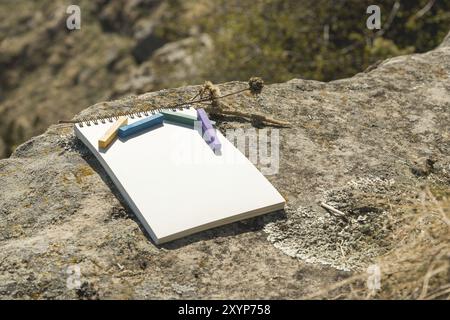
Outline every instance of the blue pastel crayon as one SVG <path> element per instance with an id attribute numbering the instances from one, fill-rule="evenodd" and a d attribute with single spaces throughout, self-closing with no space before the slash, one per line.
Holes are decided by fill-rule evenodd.
<path id="1" fill-rule="evenodd" d="M 149 117 L 147 117 L 143 119 L 133 123 L 119 128 L 118 132 L 118 136 L 121 138 L 125 138 L 145 130 L 154 126 L 162 124 L 164 118 L 162 114 L 156 114 Z"/>

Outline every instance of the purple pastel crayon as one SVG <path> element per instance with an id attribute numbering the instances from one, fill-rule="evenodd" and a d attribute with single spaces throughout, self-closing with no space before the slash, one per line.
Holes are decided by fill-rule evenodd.
<path id="1" fill-rule="evenodd" d="M 208 143 L 208 144 L 210 147 L 214 152 L 215 153 L 219 152 L 221 148 L 221 144 L 218 140 L 218 139 L 215 140 Z"/>
<path id="2" fill-rule="evenodd" d="M 201 109 L 197 109 L 197 117 L 198 121 L 200 121 L 202 126 L 202 130 L 201 134 L 205 140 L 215 153 L 221 150 L 221 144 L 217 136 L 216 131 L 213 126 L 204 109 L 200 108 Z"/>
<path id="3" fill-rule="evenodd" d="M 213 126 L 204 109 L 200 108 L 201 109 L 197 109 L 197 119 L 201 122 L 202 126 L 202 134 L 208 143 L 211 142 L 216 141 L 220 143 Z"/>

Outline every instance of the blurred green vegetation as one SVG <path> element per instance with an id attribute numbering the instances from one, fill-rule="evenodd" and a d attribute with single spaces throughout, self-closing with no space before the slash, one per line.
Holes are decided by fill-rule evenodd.
<path id="1" fill-rule="evenodd" d="M 313 79 L 325 81 L 351 76 L 381 59 L 413 52 L 424 52 L 438 46 L 450 28 L 450 0 L 404 0 L 400 1 L 322 0 L 223 0 L 209 1 L 171 0 L 162 22 L 157 31 L 161 37 L 172 40 L 181 39 L 194 32 L 208 33 L 214 41 L 214 51 L 201 68 L 203 77 L 215 81 L 244 80 L 253 75 L 260 75 L 269 82 L 280 82 L 295 78 Z M 381 9 L 382 30 L 369 30 L 366 26 L 366 21 L 369 16 L 366 11 L 370 4 L 378 4 Z"/>

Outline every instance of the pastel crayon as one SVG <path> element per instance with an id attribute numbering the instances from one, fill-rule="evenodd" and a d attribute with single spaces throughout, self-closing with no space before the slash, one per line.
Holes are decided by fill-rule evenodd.
<path id="1" fill-rule="evenodd" d="M 110 145 L 117 135 L 117 133 L 120 127 L 127 125 L 128 121 L 128 117 L 123 116 L 118 118 L 118 119 L 105 133 L 98 141 L 98 145 L 99 149 L 106 148 Z"/>
<path id="2" fill-rule="evenodd" d="M 195 121 L 198 119 L 194 116 L 188 115 L 181 112 L 174 112 L 169 110 L 165 110 L 160 113 L 164 115 L 164 120 L 165 120 L 182 124 L 192 126 L 194 126 Z"/>
<path id="3" fill-rule="evenodd" d="M 218 140 L 218 139 L 215 140 L 208 143 L 209 147 L 216 153 L 221 150 L 221 144 Z"/>
<path id="4" fill-rule="evenodd" d="M 217 138 L 216 132 L 213 126 L 204 109 L 200 108 L 201 109 L 197 109 L 197 117 L 198 121 L 200 121 L 202 125 L 202 133 L 204 138 L 207 139 L 207 142 L 218 141 L 218 136 Z"/>
<path id="5" fill-rule="evenodd" d="M 125 138 L 157 125 L 162 124 L 164 118 L 162 114 L 157 114 L 150 116 L 126 126 L 119 128 L 118 133 L 119 137 L 121 138 Z"/>

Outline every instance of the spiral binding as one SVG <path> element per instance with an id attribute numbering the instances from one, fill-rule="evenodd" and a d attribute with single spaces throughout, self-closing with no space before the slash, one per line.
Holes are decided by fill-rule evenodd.
<path id="1" fill-rule="evenodd" d="M 191 104 L 187 104 L 183 106 L 158 108 L 152 109 L 148 108 L 138 109 L 134 109 L 128 112 L 117 112 L 113 114 L 107 115 L 98 115 L 91 117 L 83 118 L 75 120 L 63 121 L 59 121 L 59 123 L 72 123 L 77 124 L 81 127 L 94 125 L 98 125 L 99 123 L 104 124 L 108 122 L 112 123 L 120 117 L 125 116 L 129 117 L 132 119 L 137 118 L 135 117 L 141 118 L 145 116 L 153 115 L 162 111 L 167 110 L 174 111 L 187 109 L 193 106 Z"/>

